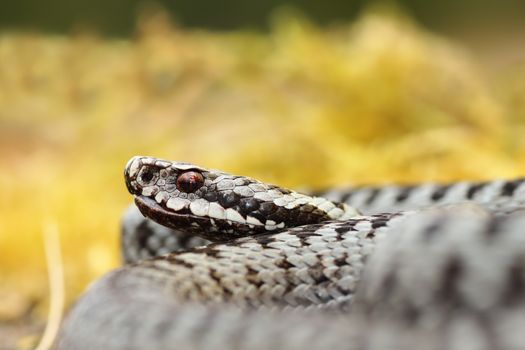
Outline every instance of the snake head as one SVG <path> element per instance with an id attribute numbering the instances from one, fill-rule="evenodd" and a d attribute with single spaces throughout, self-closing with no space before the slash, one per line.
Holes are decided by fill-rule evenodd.
<path id="1" fill-rule="evenodd" d="M 129 161 L 125 169 L 125 180 L 129 192 L 134 195 L 136 204 L 142 214 L 162 225 L 175 229 L 184 230 L 214 241 L 222 241 L 255 233 L 259 233 L 330 220 L 345 219 L 358 214 L 356 210 L 344 204 L 332 202 L 320 197 L 313 197 L 261 182 L 248 177 L 232 175 L 216 170 L 211 170 L 187 163 L 163 160 L 150 157 L 136 156 Z"/>

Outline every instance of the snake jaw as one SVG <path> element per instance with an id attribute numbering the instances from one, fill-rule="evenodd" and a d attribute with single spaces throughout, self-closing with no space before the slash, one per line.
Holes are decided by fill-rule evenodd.
<path id="1" fill-rule="evenodd" d="M 266 232 L 264 226 L 248 226 L 241 223 L 225 220 L 219 220 L 204 216 L 195 215 L 187 210 L 176 212 L 166 208 L 155 201 L 155 200 L 145 196 L 135 196 L 135 204 L 143 215 L 162 225 L 173 229 L 180 230 L 200 236 L 209 240 L 218 242 L 228 240 L 233 238 L 245 236 L 249 234 Z"/>
<path id="2" fill-rule="evenodd" d="M 180 214 L 166 209 L 160 205 L 153 199 L 143 196 L 135 196 L 134 200 L 137 207 L 143 215 L 164 226 L 175 229 L 185 228 L 189 232 L 196 230 L 200 232 L 201 227 L 207 226 L 209 221 L 204 218 L 189 214 Z"/>

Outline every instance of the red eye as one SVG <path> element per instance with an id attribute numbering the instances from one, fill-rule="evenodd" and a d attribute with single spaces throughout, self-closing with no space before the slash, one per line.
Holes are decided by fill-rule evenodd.
<path id="1" fill-rule="evenodd" d="M 204 184 L 204 180 L 203 175 L 198 172 L 193 171 L 189 171 L 181 174 L 177 179 L 177 185 L 178 189 L 184 192 L 189 193 L 194 192 L 198 189 Z"/>

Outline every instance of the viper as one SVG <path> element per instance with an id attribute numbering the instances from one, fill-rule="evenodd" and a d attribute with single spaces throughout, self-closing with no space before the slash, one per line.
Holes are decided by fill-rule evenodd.
<path id="1" fill-rule="evenodd" d="M 126 264 L 97 280 L 73 306 L 62 326 L 55 345 L 56 349 L 520 349 L 525 348 L 525 267 L 525 184 L 523 180 L 454 183 L 333 189 L 313 194 L 301 193 L 252 179 L 190 164 L 140 156 L 132 158 L 125 167 L 125 182 L 136 203 L 123 218 L 122 251 Z"/>

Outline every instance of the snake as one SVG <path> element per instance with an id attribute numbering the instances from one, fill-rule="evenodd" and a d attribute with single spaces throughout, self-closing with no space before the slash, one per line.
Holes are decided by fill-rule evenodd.
<path id="1" fill-rule="evenodd" d="M 363 350 L 398 349 L 450 350 L 469 349 L 525 349 L 525 179 L 480 182 L 432 183 L 336 188 L 310 193 L 302 193 L 253 179 L 186 163 L 136 155 L 127 163 L 124 173 L 127 188 L 136 203 L 126 211 L 122 221 L 122 253 L 125 264 L 94 282 L 71 308 L 61 327 L 54 345 L 54 349 L 154 349 L 340 349 Z"/>

